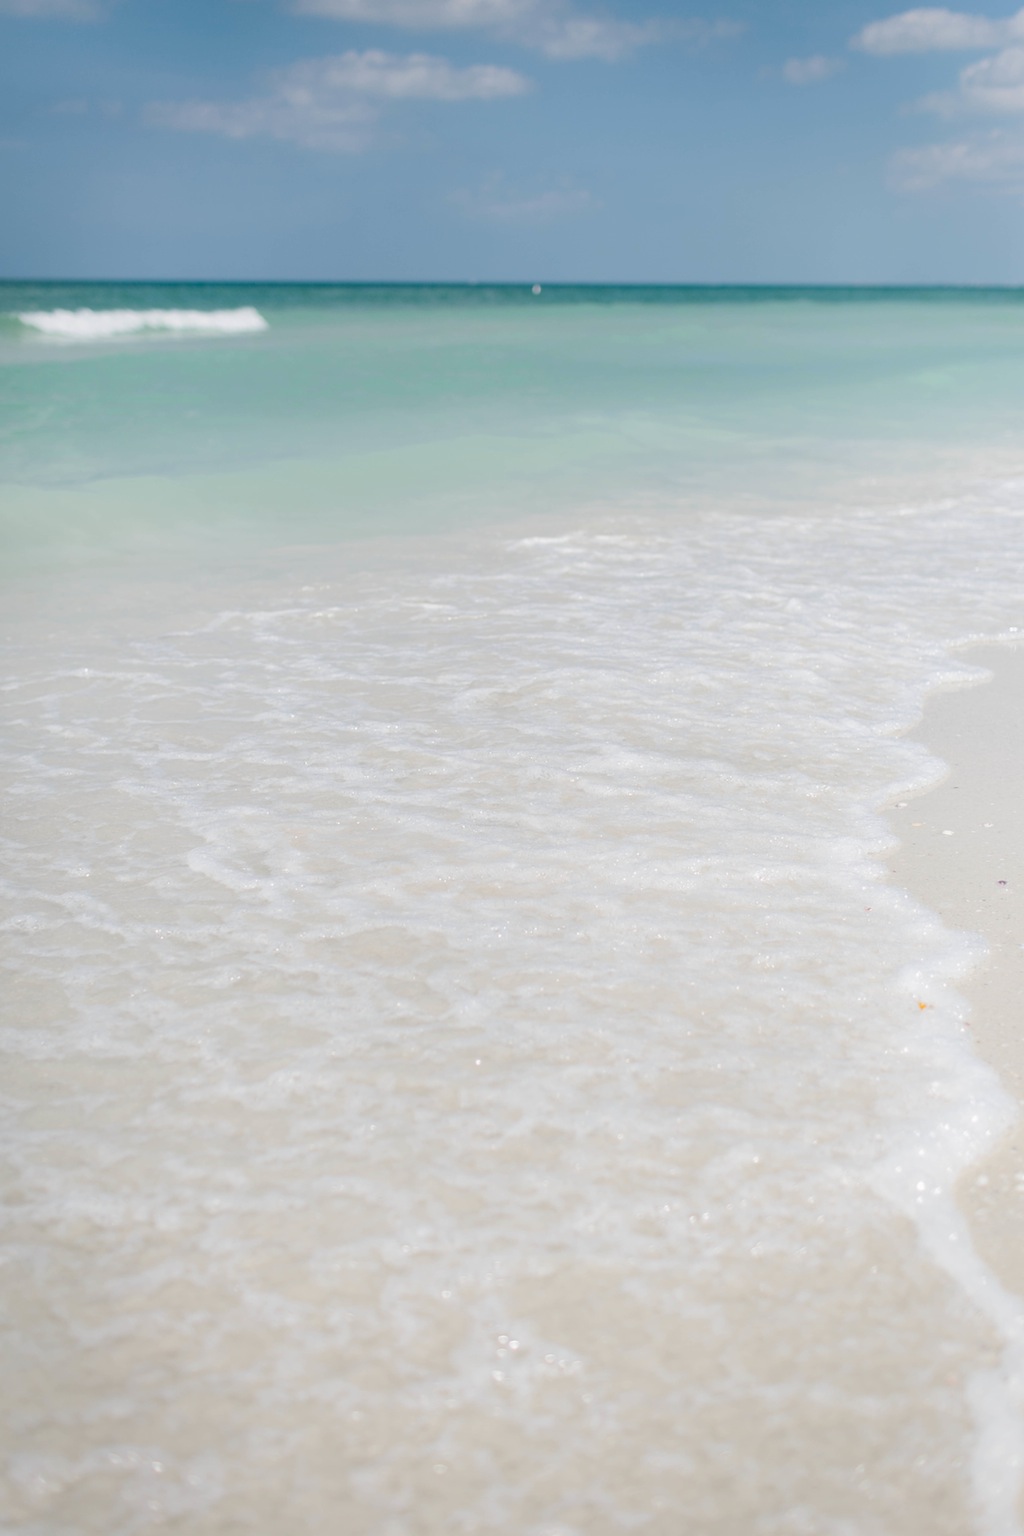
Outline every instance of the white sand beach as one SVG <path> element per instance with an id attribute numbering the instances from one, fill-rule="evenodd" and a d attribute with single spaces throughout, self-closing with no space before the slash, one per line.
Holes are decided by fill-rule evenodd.
<path id="1" fill-rule="evenodd" d="M 891 819 L 901 844 L 886 861 L 896 881 L 938 912 L 949 926 L 982 935 L 990 953 L 962 986 L 971 1003 L 970 1028 L 978 1049 L 1024 1109 L 1024 798 L 1021 793 L 1024 761 L 1024 648 L 988 647 L 967 650 L 965 659 L 991 669 L 991 680 L 974 687 L 938 692 L 928 703 L 916 736 L 950 768 L 941 785 L 891 808 Z M 1020 1120 L 992 1156 L 963 1176 L 959 1195 L 979 1251 L 1009 1290 L 1024 1295 L 1024 1119 Z"/>

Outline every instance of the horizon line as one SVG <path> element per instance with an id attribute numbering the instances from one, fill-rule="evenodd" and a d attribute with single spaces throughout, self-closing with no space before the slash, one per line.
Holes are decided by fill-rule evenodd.
<path id="1" fill-rule="evenodd" d="M 616 288 L 637 289 L 730 290 L 757 289 L 774 290 L 945 291 L 1024 291 L 1024 278 L 1020 282 L 884 281 L 717 280 L 674 280 L 477 279 L 347 279 L 238 278 L 224 277 L 4 277 L 0 277 L 0 285 L 131 286 L 195 286 L 348 288 L 465 288 L 542 289 Z"/>

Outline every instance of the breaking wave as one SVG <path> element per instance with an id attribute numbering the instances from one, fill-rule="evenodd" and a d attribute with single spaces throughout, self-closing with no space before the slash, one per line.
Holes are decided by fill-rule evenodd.
<path id="1" fill-rule="evenodd" d="M 17 317 L 22 324 L 54 339 L 91 341 L 120 337 L 147 331 L 233 335 L 263 331 L 268 328 L 268 323 L 255 307 L 244 306 L 237 308 L 211 311 L 170 309 L 135 310 L 131 309 L 95 310 L 88 308 L 22 312 Z"/>

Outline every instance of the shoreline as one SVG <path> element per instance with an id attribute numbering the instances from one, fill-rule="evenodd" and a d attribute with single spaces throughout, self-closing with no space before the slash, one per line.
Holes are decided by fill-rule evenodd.
<path id="1" fill-rule="evenodd" d="M 937 913 L 948 927 L 981 935 L 989 953 L 958 988 L 970 1002 L 969 1028 L 979 1056 L 994 1069 L 1021 1111 L 1014 1125 L 987 1157 L 964 1172 L 957 1184 L 956 1200 L 968 1223 L 977 1253 L 1006 1289 L 1024 1298 L 1024 827 L 1024 803 L 1019 780 L 1024 757 L 1024 646 L 988 644 L 967 649 L 964 659 L 987 669 L 992 677 L 975 685 L 943 689 L 928 698 L 921 721 L 911 734 L 949 768 L 943 780 L 886 806 L 886 817 L 900 844 L 884 856 L 884 866 L 894 882 Z"/>

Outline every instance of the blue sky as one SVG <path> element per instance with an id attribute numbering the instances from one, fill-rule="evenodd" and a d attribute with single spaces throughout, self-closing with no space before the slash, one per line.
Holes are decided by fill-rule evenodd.
<path id="1" fill-rule="evenodd" d="M 964 13 L 932 8 L 901 12 L 862 0 L 718 0 L 701 8 L 672 0 L 57 0 L 0 0 L 0 68 L 5 76 L 0 134 L 0 276 L 375 280 L 1024 282 L 1024 13 Z"/>

